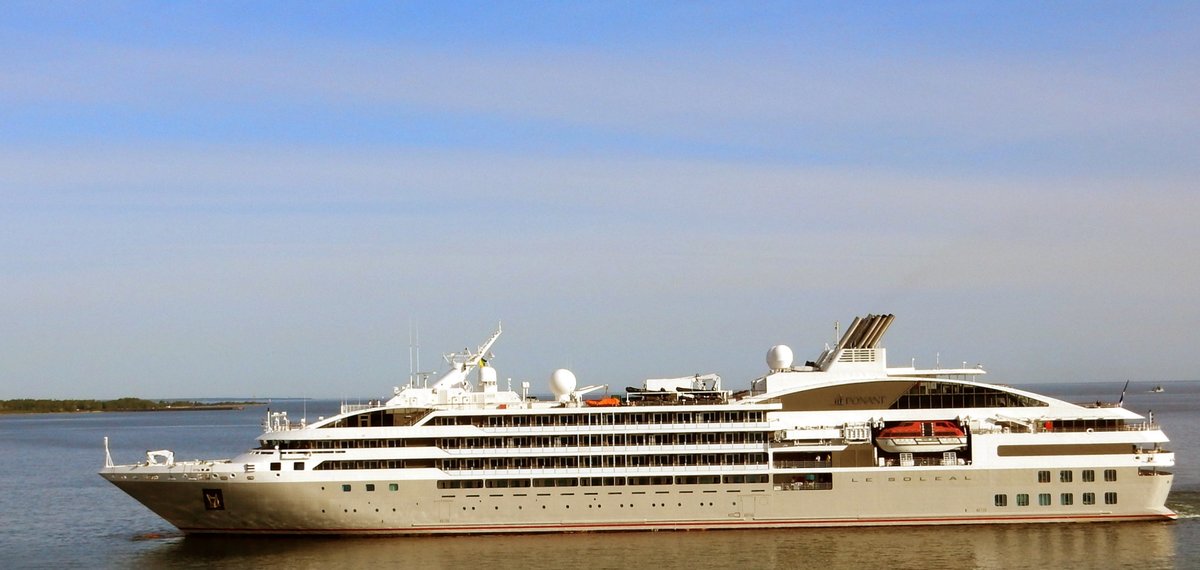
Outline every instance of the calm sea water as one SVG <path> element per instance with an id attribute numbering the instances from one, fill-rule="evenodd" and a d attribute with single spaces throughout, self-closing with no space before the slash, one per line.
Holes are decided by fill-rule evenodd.
<path id="1" fill-rule="evenodd" d="M 663 532 L 416 538 L 286 538 L 186 537 L 95 474 L 103 463 L 102 437 L 109 436 L 115 462 L 128 463 L 142 459 L 147 449 L 173 448 L 177 458 L 226 458 L 253 445 L 265 407 L 234 411 L 0 416 L 0 562 L 5 568 L 68 567 L 276 567 L 299 568 L 409 567 L 427 570 L 473 567 L 540 569 L 575 568 L 792 568 L 814 566 L 825 568 L 1193 568 L 1200 567 L 1200 382 L 1167 383 L 1165 394 L 1149 394 L 1150 385 L 1132 385 L 1124 405 L 1142 413 L 1152 410 L 1171 438 L 1180 463 L 1169 505 L 1182 515 L 1177 522 L 832 529 Z M 1030 386 L 1031 390 L 1081 402 L 1117 399 L 1121 385 L 1088 383 Z M 286 409 L 293 418 L 332 415 L 337 402 L 274 401 L 272 409 Z"/>

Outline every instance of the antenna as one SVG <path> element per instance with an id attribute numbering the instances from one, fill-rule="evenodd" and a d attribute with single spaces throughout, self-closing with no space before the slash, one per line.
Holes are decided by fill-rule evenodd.
<path id="1" fill-rule="evenodd" d="M 417 376 L 421 374 L 420 369 L 419 330 L 419 323 L 410 318 L 409 323 L 409 387 L 414 386 Z"/>

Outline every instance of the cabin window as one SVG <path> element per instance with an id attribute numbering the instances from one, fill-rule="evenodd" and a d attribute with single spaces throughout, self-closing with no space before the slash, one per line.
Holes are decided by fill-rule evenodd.
<path id="1" fill-rule="evenodd" d="M 1108 469 L 1104 471 L 1104 480 L 1107 482 L 1115 482 L 1117 479 L 1117 473 L 1115 469 Z"/>
<path id="2" fill-rule="evenodd" d="M 350 492 L 351 488 L 351 485 L 347 484 L 343 484 L 342 487 L 342 491 L 345 492 Z"/>
<path id="3" fill-rule="evenodd" d="M 1073 472 L 1069 470 L 1060 471 L 1060 482 L 1068 483 L 1072 482 L 1073 476 Z"/>
<path id="4" fill-rule="evenodd" d="M 1094 482 L 1095 476 L 1094 470 L 1083 470 L 1082 473 L 1082 482 Z"/>
<path id="5" fill-rule="evenodd" d="M 1050 483 L 1050 471 L 1044 471 L 1038 471 L 1038 483 Z"/>
<path id="6" fill-rule="evenodd" d="M 1111 505 L 1113 504 L 1117 504 L 1117 492 L 1105 492 L 1105 504 Z"/>
<path id="7" fill-rule="evenodd" d="M 1082 496 L 1082 503 L 1085 505 L 1094 505 L 1096 501 L 1094 493 L 1090 492 L 1085 492 Z"/>
<path id="8" fill-rule="evenodd" d="M 1051 505 L 1051 495 L 1048 493 L 1039 494 L 1039 505 L 1043 506 L 1047 506 Z"/>
<path id="9" fill-rule="evenodd" d="M 366 484 L 365 487 L 366 487 L 366 491 L 371 492 L 375 491 L 375 484 Z"/>
<path id="10" fill-rule="evenodd" d="M 1068 506 L 1073 504 L 1073 493 L 1062 493 L 1060 496 L 1060 504 L 1064 506 Z"/>
<path id="11" fill-rule="evenodd" d="M 390 483 L 389 486 L 389 491 L 398 491 L 398 484 L 396 483 Z"/>
<path id="12" fill-rule="evenodd" d="M 1008 503 L 1008 498 L 1006 494 L 995 494 L 994 500 L 995 506 L 1000 507 L 1006 507 Z"/>
<path id="13" fill-rule="evenodd" d="M 301 471 L 305 469 L 305 463 L 303 462 L 296 462 L 292 465 L 294 466 L 294 470 Z"/>
<path id="14" fill-rule="evenodd" d="M 1017 494 L 1017 506 L 1029 506 L 1029 494 Z"/>
<path id="15" fill-rule="evenodd" d="M 483 480 L 439 480 L 436 486 L 440 489 L 464 489 L 483 488 L 484 484 Z"/>
<path id="16" fill-rule="evenodd" d="M 280 471 L 281 469 L 281 462 L 271 462 L 270 465 L 270 470 L 273 471 Z"/>

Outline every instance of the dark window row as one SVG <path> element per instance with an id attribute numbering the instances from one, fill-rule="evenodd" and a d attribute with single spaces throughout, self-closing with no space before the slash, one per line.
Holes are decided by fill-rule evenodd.
<path id="1" fill-rule="evenodd" d="M 485 437 L 439 438 L 436 442 L 441 449 L 495 449 L 518 448 L 647 446 L 664 445 L 741 444 L 765 443 L 767 436 L 765 432 L 684 432 L 680 433 L 624 434 L 587 434 Z"/>
<path id="2" fill-rule="evenodd" d="M 416 447 L 431 447 L 435 445 L 435 441 L 430 438 L 407 438 L 403 439 L 394 438 L 390 439 L 358 439 L 336 440 L 276 440 L 264 441 L 258 449 L 265 450 L 273 450 L 277 447 L 281 450 L 321 450 Z"/>
<path id="3" fill-rule="evenodd" d="M 439 480 L 436 485 L 440 489 L 516 488 L 536 487 L 534 488 L 563 487 L 629 486 L 664 485 L 767 483 L 769 479 L 764 473 L 747 475 L 659 476 L 558 478 L 508 479 L 491 479 Z"/>
<path id="4" fill-rule="evenodd" d="M 1074 504 L 1074 493 L 1061 493 L 1059 499 L 1059 504 L 1063 506 L 1069 506 Z M 1009 503 L 1007 494 L 996 494 L 994 497 L 994 505 L 997 507 L 1006 507 Z M 1082 495 L 1082 504 L 1087 505 L 1092 505 L 1096 504 L 1096 494 L 1092 492 L 1084 492 Z M 1050 493 L 1040 493 L 1038 496 L 1038 502 L 1039 506 L 1050 506 L 1052 503 L 1052 497 Z M 1030 506 L 1030 494 L 1016 494 L 1016 506 Z M 1104 495 L 1104 504 L 1110 505 L 1117 504 L 1117 492 L 1106 492 Z"/>
<path id="5" fill-rule="evenodd" d="M 364 412 L 344 418 L 321 427 L 325 428 L 362 427 L 398 427 L 415 425 L 432 411 L 428 409 L 391 408 L 393 409 L 378 409 Z"/>
<path id="6" fill-rule="evenodd" d="M 1073 471 L 1069 470 L 1061 470 L 1059 473 L 1059 482 L 1068 483 L 1073 482 Z M 1095 481 L 1095 470 L 1081 470 L 1081 481 L 1088 483 Z M 1114 469 L 1106 469 L 1103 473 L 1105 482 L 1115 482 L 1117 479 L 1117 471 Z M 1038 472 L 1038 483 L 1047 483 L 1051 482 L 1051 471 L 1047 470 L 1042 470 Z"/>
<path id="7" fill-rule="evenodd" d="M 364 484 L 364 490 L 368 492 L 374 492 L 376 489 L 376 484 L 372 483 Z M 399 487 L 398 483 L 391 483 L 387 486 L 389 491 L 398 491 Z M 350 492 L 352 489 L 352 485 L 348 484 L 342 484 L 340 489 L 344 492 Z"/>
<path id="8" fill-rule="evenodd" d="M 614 410 L 581 413 L 504 414 L 500 415 L 445 415 L 433 418 L 427 425 L 472 425 L 478 427 L 519 427 L 542 426 L 683 424 L 710 423 L 730 423 L 761 422 L 765 420 L 765 412 L 760 410 L 647 412 L 640 410 L 619 411 Z"/>
<path id="9" fill-rule="evenodd" d="M 484 470 L 571 468 L 598 468 L 703 466 L 722 465 L 761 465 L 766 463 L 766 453 L 700 453 L 696 454 L 616 455 L 521 457 L 460 458 L 440 460 L 440 467 L 446 471 L 469 470 Z"/>
<path id="10" fill-rule="evenodd" d="M 890 409 L 930 409 L 955 408 L 1027 407 L 1040 407 L 1049 405 L 1044 402 L 1025 396 L 987 387 L 935 381 L 922 381 L 916 383 L 892 405 Z"/>
<path id="11" fill-rule="evenodd" d="M 265 450 L 313 450 L 424 447 L 438 446 L 444 449 L 456 449 L 460 448 L 477 449 L 483 448 L 492 449 L 541 447 L 592 447 L 615 446 L 682 445 L 763 443 L 768 439 L 765 432 L 696 432 L 641 434 L 577 434 L 569 435 L 474 437 L 448 438 L 366 439 L 331 440 L 273 440 L 263 442 L 258 449 Z"/>

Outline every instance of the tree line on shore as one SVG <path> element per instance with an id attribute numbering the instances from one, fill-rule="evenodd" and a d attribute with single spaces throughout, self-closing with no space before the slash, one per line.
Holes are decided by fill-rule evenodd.
<path id="1" fill-rule="evenodd" d="M 213 403 L 190 401 L 151 400 L 129 397 L 112 400 L 69 399 L 60 400 L 50 399 L 24 399 L 0 400 L 0 413 L 46 413 L 81 412 L 149 411 L 177 409 L 214 408 L 226 408 L 235 406 L 252 405 L 258 402 L 225 402 Z"/>

